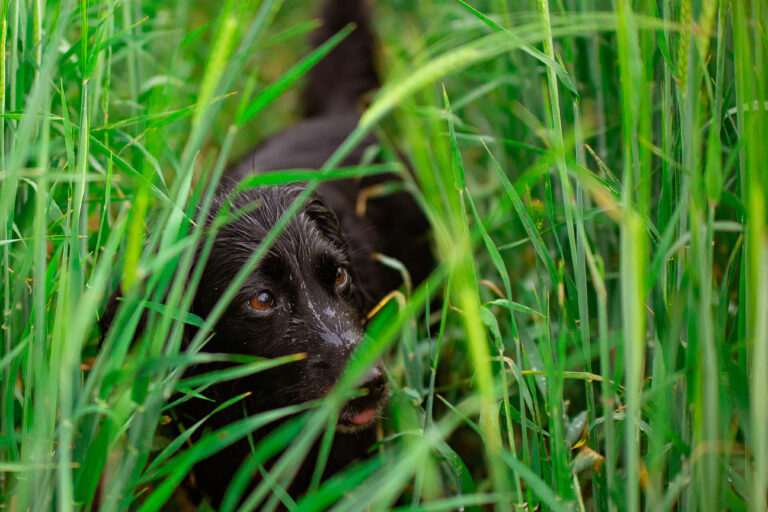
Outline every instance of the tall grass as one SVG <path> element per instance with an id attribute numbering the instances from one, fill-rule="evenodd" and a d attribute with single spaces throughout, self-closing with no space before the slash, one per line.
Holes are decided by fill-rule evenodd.
<path id="1" fill-rule="evenodd" d="M 299 510 L 478 509 L 488 505 L 500 510 L 766 510 L 768 491 L 768 187 L 768 35 L 768 5 L 744 0 L 574 0 L 377 2 L 376 23 L 386 81 L 348 140 L 310 181 L 302 202 L 320 180 L 398 169 L 432 224 L 437 267 L 428 281 L 413 289 L 405 285 L 373 318 L 364 342 L 338 386 L 326 400 L 249 417 L 213 433 L 204 424 L 176 426 L 168 400 L 200 393 L 217 381 L 236 378 L 291 360 L 265 361 L 204 352 L 218 316 L 289 217 L 284 216 L 207 319 L 188 313 L 202 271 L 193 258 L 196 246 L 205 254 L 229 214 L 222 211 L 210 230 L 203 227 L 215 187 L 229 161 L 295 120 L 302 75 L 346 34 L 313 51 L 303 43 L 314 22 L 315 2 L 225 0 L 224 4 L 146 0 L 5 0 L 0 11 L 0 222 L 2 333 L 0 347 L 0 506 L 13 510 L 159 510 L 170 506 L 195 463 L 281 417 L 293 418 L 256 446 L 231 484 L 221 510 L 286 508 Z M 309 494 L 297 501 L 284 491 L 311 444 L 320 439 L 326 454 L 336 414 L 367 366 L 381 356 L 387 365 L 393 392 L 374 457 L 322 482 L 323 455 Z M 379 135 L 382 164 L 336 170 L 345 153 L 371 131 Z M 110 334 L 100 345 L 97 321 L 119 281 L 124 294 Z M 240 365 L 185 379 L 186 367 L 225 359 Z M 184 323 L 198 326 L 196 338 L 182 350 Z M 288 172 L 269 176 L 272 184 L 296 179 Z M 147 314 L 147 328 L 133 341 L 142 312 Z M 249 488 L 255 470 L 265 477 Z M 238 406 L 238 396 L 217 409 Z"/>

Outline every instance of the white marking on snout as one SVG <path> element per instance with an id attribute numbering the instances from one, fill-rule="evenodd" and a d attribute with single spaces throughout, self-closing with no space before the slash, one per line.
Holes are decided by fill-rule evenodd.
<path id="1" fill-rule="evenodd" d="M 355 330 L 347 329 L 340 336 L 350 344 L 357 344 L 361 338 L 361 333 Z"/>
<path id="2" fill-rule="evenodd" d="M 326 342 L 332 344 L 336 346 L 340 346 L 345 345 L 341 338 L 326 328 L 321 332 L 319 333 L 322 339 Z"/>
<path id="3" fill-rule="evenodd" d="M 318 313 L 312 301 L 308 299 L 306 304 L 314 317 L 319 328 L 319 336 L 326 342 L 338 346 L 344 346 L 353 343 L 349 341 L 345 334 L 340 337 L 335 331 L 328 326 Z M 329 307 L 324 309 L 324 313 L 327 317 L 332 319 L 336 316 L 335 312 Z"/>

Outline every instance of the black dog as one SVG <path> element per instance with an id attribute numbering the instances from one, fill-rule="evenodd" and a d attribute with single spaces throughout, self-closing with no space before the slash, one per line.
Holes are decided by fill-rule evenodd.
<path id="1" fill-rule="evenodd" d="M 207 390 L 206 395 L 217 403 L 194 399 L 179 407 L 178 414 L 196 422 L 221 402 L 250 390 L 252 395 L 244 402 L 248 415 L 321 398 L 336 384 L 351 354 L 362 338 L 366 313 L 390 291 L 403 284 L 400 274 L 372 259 L 376 252 L 401 260 L 417 283 L 424 279 L 433 266 L 425 218 L 410 195 L 403 192 L 368 200 L 364 215 L 357 214 L 355 206 L 359 195 L 368 187 L 396 178 L 391 175 L 325 182 L 293 218 L 222 315 L 206 348 L 206 352 L 246 354 L 269 358 L 298 353 L 306 354 L 305 359 Z M 320 168 L 358 123 L 359 96 L 378 87 L 372 56 L 374 43 L 369 26 L 367 10 L 362 0 L 329 0 L 323 9 L 323 26 L 312 38 L 317 45 L 352 22 L 357 28 L 311 71 L 304 99 L 307 119 L 271 139 L 228 171 L 228 182 L 234 183 L 255 172 L 300 168 Z M 253 208 L 218 232 L 195 297 L 192 312 L 204 318 L 271 229 L 304 188 L 297 185 L 259 188 L 236 194 L 223 188 L 214 211 L 226 203 L 233 210 Z M 387 398 L 386 379 L 380 367 L 372 368 L 361 385 L 368 390 L 367 395 L 349 402 L 342 410 L 324 475 L 330 475 L 354 460 L 365 456 L 373 442 L 377 411 Z M 236 471 L 251 450 L 244 441 L 198 464 L 194 471 L 196 486 L 217 506 Z M 315 464 L 311 453 L 288 492 L 296 496 L 305 491 Z M 243 416 L 226 409 L 210 418 L 209 425 L 216 429 Z M 373 139 L 369 138 L 346 158 L 344 165 L 357 165 Z M 114 301 L 105 315 L 105 328 L 114 311 Z"/>

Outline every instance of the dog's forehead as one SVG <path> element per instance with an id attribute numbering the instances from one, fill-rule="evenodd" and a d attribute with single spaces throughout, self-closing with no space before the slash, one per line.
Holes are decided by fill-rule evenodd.
<path id="1" fill-rule="evenodd" d="M 232 202 L 232 210 L 241 213 L 236 213 L 233 220 L 221 228 L 217 235 L 214 251 L 219 257 L 234 263 L 245 263 L 274 229 L 281 223 L 286 212 L 302 189 L 291 187 L 264 187 L 239 196 Z M 265 260 L 284 267 L 290 261 L 303 270 L 319 262 L 319 257 L 327 256 L 330 260 L 345 260 L 344 249 L 337 242 L 330 240 L 324 231 L 319 228 L 316 219 L 306 208 L 302 208 L 287 221 L 265 255 Z M 311 208 L 317 208 L 316 200 Z"/>
<path id="2" fill-rule="evenodd" d="M 302 212 L 294 216 L 270 248 L 269 254 L 278 255 L 285 260 L 297 260 L 301 266 L 312 263 L 320 256 L 328 256 L 334 258 L 338 258 L 342 256 L 338 247 L 324 235 L 313 220 L 306 214 Z"/>

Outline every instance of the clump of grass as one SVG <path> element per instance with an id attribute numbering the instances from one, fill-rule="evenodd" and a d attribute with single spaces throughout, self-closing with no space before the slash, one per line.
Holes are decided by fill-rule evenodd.
<path id="1" fill-rule="evenodd" d="M 334 176 L 342 154 L 372 130 L 380 135 L 384 165 L 343 170 L 345 176 L 409 167 L 406 183 L 432 222 L 438 265 L 430 279 L 384 307 L 372 321 L 364 344 L 329 400 L 247 417 L 219 432 L 208 432 L 204 422 L 167 434 L 168 399 L 176 393 L 204 393 L 209 384 L 287 362 L 234 358 L 235 368 L 184 380 L 186 367 L 222 359 L 201 350 L 234 287 L 208 319 L 187 313 L 201 272 L 193 266 L 194 247 L 208 248 L 225 212 L 210 231 L 200 227 L 227 162 L 295 118 L 294 106 L 302 76 L 343 34 L 312 53 L 302 37 L 316 26 L 313 2 L 227 0 L 222 6 L 142 0 L 61 2 L 3 2 L 0 17 L 0 221 L 2 334 L 0 353 L 0 504 L 12 510 L 160 510 L 196 462 L 276 419 L 304 411 L 257 446 L 230 486 L 223 510 L 287 507 L 301 510 L 478 509 L 489 504 L 501 510 L 765 510 L 768 487 L 768 404 L 761 392 L 768 387 L 768 215 L 768 146 L 767 8 L 760 2 L 584 0 L 390 2 L 376 7 L 386 81 L 352 135 L 309 185 Z M 334 416 L 358 375 L 383 356 L 395 387 L 375 456 L 326 482 L 316 478 L 308 495 L 296 502 L 283 491 L 313 441 L 329 442 Z M 120 280 L 125 295 L 110 334 L 99 347 L 97 322 L 107 296 Z M 279 453 L 258 487 L 248 489 L 250 475 Z M 180 349 L 184 323 L 200 327 L 189 349 Z M 148 313 L 145 334 L 132 343 L 142 312 Z M 271 175 L 272 183 L 292 181 L 296 174 Z M 247 266 L 256 266 L 266 244 Z"/>

